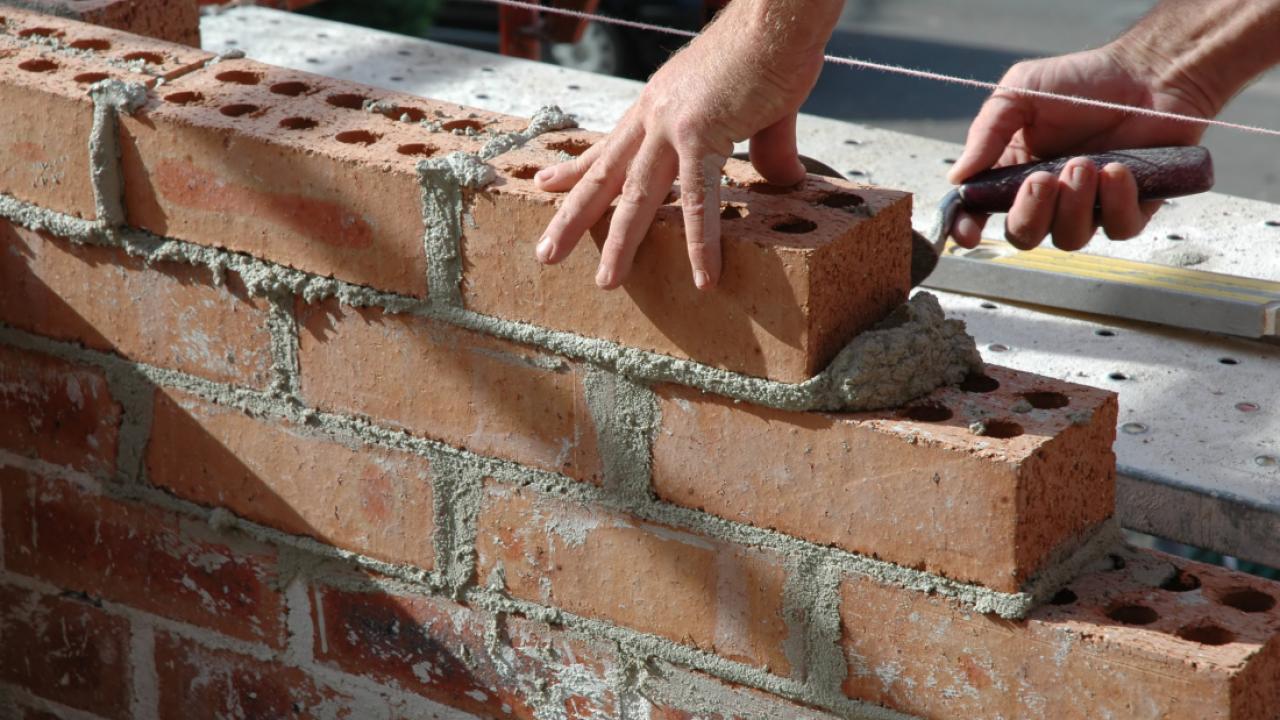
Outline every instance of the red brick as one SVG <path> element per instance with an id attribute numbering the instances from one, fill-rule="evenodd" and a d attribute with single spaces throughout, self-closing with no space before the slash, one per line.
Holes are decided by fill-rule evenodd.
<path id="1" fill-rule="evenodd" d="M 147 451 L 148 478 L 154 484 L 202 505 L 224 507 L 243 517 L 292 534 L 312 536 L 329 544 L 391 562 L 406 563 L 429 569 L 434 566 L 432 485 L 429 464 L 424 458 L 370 446 L 345 445 L 281 420 L 252 418 L 238 410 L 217 406 L 176 391 L 156 390 L 154 408 L 154 430 Z"/>
<path id="2" fill-rule="evenodd" d="M 159 693 L 159 719 L 164 720 L 198 720 L 202 718 L 287 718 L 299 720 L 326 718 L 349 718 L 353 720 L 368 716 L 352 697 L 316 681 L 306 671 L 276 662 L 267 662 L 231 652 L 209 649 L 195 642 L 166 633 L 157 633 L 155 659 Z"/>
<path id="3" fill-rule="evenodd" d="M 110 78 L 130 82 L 152 83 L 157 76 L 174 76 L 212 57 L 207 53 L 72 21 L 13 8 L 3 8 L 0 39 L 0 192 L 54 210 L 85 218 L 96 218 L 89 165 L 89 141 L 93 111 L 87 91 L 92 82 Z M 108 63 L 135 57 L 144 57 L 154 62 L 142 73 L 133 72 L 128 66 Z M 49 38 L 85 51 L 75 54 L 55 51 L 34 41 Z"/>
<path id="4" fill-rule="evenodd" d="M 617 701 L 605 676 L 611 671 L 618 671 L 618 660 L 608 648 L 585 642 L 541 624 L 508 616 L 498 638 L 500 658 L 493 657 L 485 636 L 488 618 L 483 614 L 439 598 L 344 591 L 326 587 L 314 588 L 313 623 L 317 634 L 315 644 L 317 658 L 346 672 L 374 679 L 486 718 L 534 720 L 537 716 L 531 703 L 539 685 L 547 688 L 570 720 L 619 717 Z M 560 678 L 573 678 L 570 685 Z"/>
<path id="5" fill-rule="evenodd" d="M 459 107 L 244 60 L 223 62 L 163 86 L 137 115 L 122 121 L 126 205 L 130 224 L 170 237 L 241 251 L 299 269 L 417 297 L 427 295 L 421 197 L 415 164 L 428 154 L 479 150 L 482 140 L 440 132 L 358 109 L 364 99 L 396 104 L 396 112 L 424 119 L 456 117 Z M 482 127 L 518 129 L 523 123 L 487 113 L 472 122 Z M 334 106 L 329 98 L 354 107 Z"/>
<path id="6" fill-rule="evenodd" d="M 852 414 L 795 413 L 752 407 L 672 385 L 658 388 L 662 421 L 654 446 L 653 486 L 660 499 L 742 522 L 1003 591 L 1018 591 L 1029 577 L 1114 512 L 1115 461 L 1112 449 L 1117 409 L 1115 396 L 1107 392 L 991 366 L 987 375 L 1001 386 L 988 394 L 948 386 L 903 410 Z M 1015 422 L 1022 434 L 1008 438 L 975 435 L 969 426 L 980 419 L 1000 430 Z M 1030 397 L 1042 406 L 1066 399 L 1066 407 L 1015 412 L 1013 408 Z"/>
<path id="7" fill-rule="evenodd" d="M 73 17 L 77 20 L 118 30 L 176 43 L 180 43 L 196 48 L 200 47 L 198 3 L 189 0 L 25 0 L 30 4 L 38 6 L 44 12 Z M 13 12 L 6 8 L 5 13 Z"/>
<path id="8" fill-rule="evenodd" d="M 746 216 L 722 221 L 724 274 L 715 292 L 699 292 L 692 283 L 680 208 L 676 202 L 663 206 L 638 252 L 630 278 L 620 291 L 602 294 L 595 285 L 595 269 L 608 226 L 607 216 L 560 266 L 546 268 L 535 259 L 533 249 L 556 211 L 560 198 L 534 189 L 532 173 L 560 159 L 552 150 L 596 141 L 593 133 L 558 133 L 535 140 L 532 147 L 497 158 L 501 180 L 473 198 L 461 245 L 465 263 L 464 304 L 477 312 L 601 338 L 738 372 L 796 383 L 817 374 L 853 336 L 871 326 L 906 300 L 909 283 L 910 196 L 905 193 L 812 178 L 794 191 L 778 190 L 759 183 L 723 188 L 723 201 Z M 772 229 L 797 217 L 817 224 L 812 232 L 795 234 Z M 857 203 L 856 212 L 825 206 L 835 198 Z"/>
<path id="9" fill-rule="evenodd" d="M 1126 550 L 1101 568 L 1076 579 L 1053 603 L 1036 610 L 1025 622 L 1010 622 L 975 614 L 948 600 L 878 585 L 866 579 L 849 577 L 842 586 L 843 641 L 850 668 L 845 694 L 925 717 L 1103 718 L 1194 720 L 1273 718 L 1280 696 L 1280 584 L 1147 551 Z M 1210 644 L 1181 637 L 1197 627 Z M 1178 567 L 1193 576 L 1177 575 Z"/>
<path id="10" fill-rule="evenodd" d="M 25 456 L 99 475 L 111 475 L 115 470 L 118 436 L 122 411 L 111 395 L 105 376 L 101 372 L 42 354 L 0 346 L 0 448 Z"/>
<path id="11" fill-rule="evenodd" d="M 207 627 L 237 638 L 281 646 L 284 637 L 282 596 L 272 586 L 277 580 L 275 555 L 270 549 L 239 539 L 233 547 L 213 539 L 207 527 L 156 508 L 95 495 L 64 482 L 35 476 L 13 469 L 0 469 L 5 563 L 8 570 L 176 620 Z"/>
<path id="12" fill-rule="evenodd" d="M 385 314 L 378 309 L 353 309 L 331 301 L 316 305 L 299 304 L 301 393 L 307 404 L 323 409 L 366 416 L 373 420 L 479 453 L 598 482 L 600 466 L 594 430 L 580 383 L 584 369 L 547 354 L 435 321 L 408 315 Z"/>
<path id="13" fill-rule="evenodd" d="M 768 668 L 781 676 L 790 675 L 790 665 L 783 648 L 788 632 L 781 605 L 786 572 L 776 555 L 633 520 L 624 514 L 490 482 L 486 486 L 477 528 L 478 578 L 484 583 L 494 568 L 504 569 L 508 592 L 517 597 L 664 637 L 737 661 Z"/>
<path id="14" fill-rule="evenodd" d="M 129 660 L 130 627 L 128 621 L 84 602 L 38 594 L 7 585 L 0 586 L 0 678 L 28 690 L 37 696 L 108 718 L 128 718 L 131 668 Z M 29 717 L 41 717 L 33 713 Z"/>
<path id="15" fill-rule="evenodd" d="M 272 359 L 265 301 L 249 297 L 238 275 L 228 272 L 224 288 L 212 285 L 210 270 L 177 263 L 160 262 L 149 265 L 116 249 L 78 245 L 0 221 L 0 320 L 12 326 L 52 338 L 76 342 L 95 349 L 114 352 L 136 360 L 213 379 L 261 389 L 271 383 Z"/>

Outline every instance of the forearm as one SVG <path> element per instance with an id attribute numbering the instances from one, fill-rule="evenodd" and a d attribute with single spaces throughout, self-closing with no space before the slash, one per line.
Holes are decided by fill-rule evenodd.
<path id="1" fill-rule="evenodd" d="M 1163 0 L 1153 11 L 1112 44 L 1112 48 L 1152 75 L 1161 86 L 1178 88 L 1208 116 L 1216 115 L 1228 101 L 1254 78 L 1280 62 L 1280 0 Z"/>
<path id="2" fill-rule="evenodd" d="M 824 48 L 838 22 L 845 0 L 734 0 L 722 14 L 721 21 L 731 23 L 758 44 L 760 49 L 765 55 L 779 52 L 800 52 Z"/>

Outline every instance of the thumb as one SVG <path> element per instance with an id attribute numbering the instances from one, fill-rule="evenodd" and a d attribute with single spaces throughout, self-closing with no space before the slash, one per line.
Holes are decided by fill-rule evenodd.
<path id="1" fill-rule="evenodd" d="M 991 167 L 999 160 L 1015 134 L 1031 123 L 1032 110 L 1029 103 L 1023 98 L 997 92 L 985 102 L 970 126 L 963 152 L 948 174 L 948 182 L 959 184 L 974 174 Z"/>
<path id="2" fill-rule="evenodd" d="M 799 158 L 796 139 L 796 129 L 797 115 L 793 113 L 755 134 L 750 140 L 750 159 L 756 169 L 770 184 L 784 186 L 794 185 L 802 181 L 806 175 L 805 169 Z"/>

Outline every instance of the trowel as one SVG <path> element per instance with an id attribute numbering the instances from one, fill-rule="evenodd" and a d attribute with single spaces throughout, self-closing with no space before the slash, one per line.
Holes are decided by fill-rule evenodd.
<path id="1" fill-rule="evenodd" d="M 985 214 L 1007 212 L 1011 207 L 1023 182 L 1034 173 L 1044 171 L 1058 176 L 1068 161 L 1075 157 L 1087 157 L 1099 168 L 1118 162 L 1129 168 L 1137 183 L 1140 200 L 1163 200 L 1205 192 L 1212 188 L 1214 181 L 1213 163 L 1209 151 L 1202 146 L 1121 150 L 1008 166 L 980 172 L 947 193 L 939 205 L 934 224 L 927 236 L 913 230 L 911 264 L 911 286 L 916 287 L 925 281 L 937 267 L 957 214 L 962 210 Z M 810 174 L 843 179 L 839 172 L 821 162 L 802 156 L 801 160 Z"/>

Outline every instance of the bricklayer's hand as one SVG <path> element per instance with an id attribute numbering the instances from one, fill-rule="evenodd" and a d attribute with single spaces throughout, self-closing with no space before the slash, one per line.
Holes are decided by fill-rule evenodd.
<path id="1" fill-rule="evenodd" d="M 955 184 L 986 168 L 1111 149 L 1197 144 L 1204 126 L 1135 115 L 998 91 L 987 100 L 971 125 L 963 153 L 948 176 Z M 1059 176 L 1039 172 L 1027 179 L 1007 217 L 1005 233 L 1010 243 L 1022 249 L 1032 249 L 1051 233 L 1056 246 L 1066 251 L 1085 247 L 1100 225 L 1111 239 L 1129 239 L 1141 233 L 1161 203 L 1139 203 L 1136 182 L 1127 168 L 1117 163 L 1098 169 L 1088 159 L 1078 158 L 1068 163 Z M 1095 50 L 1017 64 L 1002 78 L 1002 85 L 1074 95 L 1208 118 L 1207 104 L 1191 89 L 1160 82 L 1152 71 L 1133 61 L 1114 45 Z M 966 247 L 976 247 L 988 216 L 961 213 L 951 231 L 957 242 Z"/>
<path id="2" fill-rule="evenodd" d="M 612 289 L 621 285 L 629 273 L 635 254 L 655 215 L 678 178 L 694 284 L 702 290 L 716 286 L 721 270 L 719 200 L 721 171 L 736 142 L 751 139 L 751 158 L 757 170 L 771 183 L 791 186 L 804 178 L 804 169 L 797 156 L 795 128 L 797 110 L 813 87 L 821 68 L 823 51 L 842 2 L 787 0 L 740 0 L 734 3 L 699 37 L 672 58 L 655 75 L 612 133 L 576 159 L 545 169 L 535 177 L 539 188 L 555 192 L 571 190 L 535 250 L 540 262 L 554 264 L 569 256 L 580 239 L 617 201 L 604 245 L 596 279 L 599 288 Z"/>

